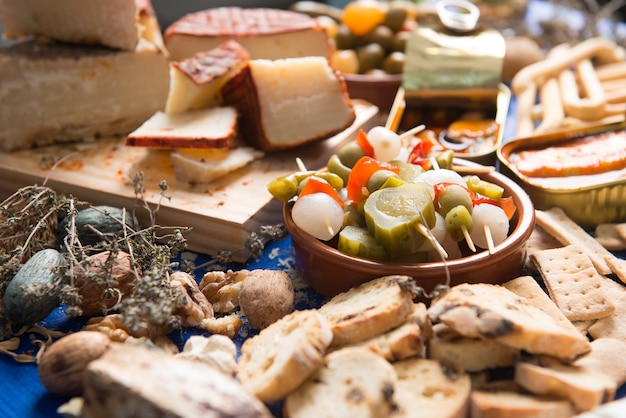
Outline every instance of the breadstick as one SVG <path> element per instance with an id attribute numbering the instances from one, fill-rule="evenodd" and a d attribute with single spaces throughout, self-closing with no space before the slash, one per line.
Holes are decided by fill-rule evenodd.
<path id="1" fill-rule="evenodd" d="M 535 82 L 542 77 L 550 77 L 561 71 L 565 68 L 576 62 L 593 57 L 598 57 L 603 61 L 607 63 L 623 61 L 626 59 L 626 51 L 611 40 L 601 37 L 596 37 L 583 41 L 569 49 L 567 54 L 557 54 L 557 56 L 549 57 L 543 60 L 525 67 L 518 72 L 512 80 L 512 89 L 515 94 L 521 94 L 531 82 Z"/>
<path id="2" fill-rule="evenodd" d="M 617 79 L 623 79 L 626 75 L 626 61 L 622 61 L 603 65 L 596 67 L 595 71 L 597 76 L 600 81 L 607 81 Z"/>
<path id="3" fill-rule="evenodd" d="M 540 86 L 540 99 L 542 104 L 543 114 L 543 118 L 542 120 L 535 130 L 535 133 L 542 133 L 560 126 L 565 116 L 561 99 L 559 84 L 556 77 L 550 77 Z"/>
<path id="4" fill-rule="evenodd" d="M 626 103 L 626 84 L 623 88 L 610 91 L 605 93 L 607 103 L 615 104 L 616 103 Z"/>
<path id="5" fill-rule="evenodd" d="M 603 89 L 606 93 L 613 91 L 620 90 L 624 88 L 626 88 L 626 74 L 625 72 L 624 77 L 625 78 L 619 79 L 601 80 L 601 84 Z"/>
<path id="6" fill-rule="evenodd" d="M 526 87 L 522 92 L 518 93 L 517 102 L 517 129 L 516 131 L 517 137 L 524 137 L 532 135 L 535 128 L 533 116 L 532 114 L 536 99 L 537 93 L 537 85 L 533 82 L 526 86 Z"/>
<path id="7" fill-rule="evenodd" d="M 583 60 L 576 65 L 576 68 L 586 97 L 581 97 L 575 75 L 573 71 L 565 68 L 558 76 L 559 80 L 560 89 L 564 110 L 567 115 L 586 121 L 590 121 L 600 119 L 604 116 L 604 110 L 606 102 L 603 89 L 595 74 L 593 66 L 589 60 Z"/>

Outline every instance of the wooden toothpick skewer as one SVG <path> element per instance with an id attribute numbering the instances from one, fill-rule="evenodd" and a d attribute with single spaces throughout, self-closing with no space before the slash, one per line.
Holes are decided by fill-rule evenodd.
<path id="1" fill-rule="evenodd" d="M 465 225 L 461 225 L 461 229 L 464 237 L 468 245 L 468 246 L 472 252 L 476 252 L 476 248 L 467 229 Z"/>
<path id="2" fill-rule="evenodd" d="M 399 87 L 391 107 L 390 112 L 387 118 L 385 125 L 386 128 L 395 132 L 397 131 L 399 124 L 400 120 L 402 117 L 406 106 L 405 99 L 404 91 L 403 87 Z"/>
<path id="3" fill-rule="evenodd" d="M 308 170 L 307 169 L 304 163 L 300 157 L 296 157 L 296 163 L 298 167 L 299 171 L 300 171 L 304 172 Z"/>
<path id="4" fill-rule="evenodd" d="M 435 238 L 430 230 L 426 226 L 421 223 L 417 223 L 417 228 L 420 233 L 429 240 L 429 241 L 434 248 L 440 255 L 443 259 L 447 259 L 449 256 L 439 241 Z"/>
<path id="5" fill-rule="evenodd" d="M 484 227 L 484 231 L 487 243 L 489 253 L 492 254 L 494 253 L 494 247 L 493 238 L 490 229 L 489 225 L 485 224 Z"/>
<path id="6" fill-rule="evenodd" d="M 410 137 L 415 135 L 425 129 L 425 125 L 421 124 L 399 135 L 401 140 L 403 140 Z"/>

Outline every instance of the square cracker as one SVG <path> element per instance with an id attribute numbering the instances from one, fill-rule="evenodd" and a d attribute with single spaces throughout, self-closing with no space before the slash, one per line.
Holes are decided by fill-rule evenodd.
<path id="1" fill-rule="evenodd" d="M 605 317 L 615 311 L 615 306 L 608 297 L 608 292 L 604 285 L 610 280 L 597 272 L 587 254 L 581 249 L 573 244 L 565 247 L 545 250 L 532 255 L 533 261 L 536 265 L 552 299 L 570 321 L 590 320 Z"/>
<path id="2" fill-rule="evenodd" d="M 605 337 L 618 339 L 626 342 L 626 287 L 618 282 L 608 279 L 606 286 L 616 307 L 615 312 L 608 316 L 597 320 L 594 324 L 589 327 L 588 332 L 594 339 Z"/>
<path id="3" fill-rule="evenodd" d="M 529 238 L 526 243 L 527 258 L 526 259 L 525 267 L 537 274 L 536 268 L 529 257 L 534 253 L 546 249 L 558 248 L 564 246 L 556 238 L 537 225 L 536 224 Z"/>
<path id="4" fill-rule="evenodd" d="M 605 258 L 607 263 L 617 277 L 622 282 L 626 284 L 626 260 L 613 256 Z"/>
<path id="5" fill-rule="evenodd" d="M 561 209 L 556 206 L 548 210 L 535 210 L 537 224 L 560 241 L 564 246 L 571 245 L 576 245 L 588 255 L 596 269 L 600 274 L 605 275 L 610 274 L 612 269 L 606 264 L 605 258 L 612 255 L 610 251 L 603 247 L 600 243 L 577 224 Z"/>
<path id="6" fill-rule="evenodd" d="M 623 231 L 624 237 L 621 236 L 620 231 L 620 225 L 626 226 L 626 224 L 604 223 L 596 225 L 595 232 L 595 239 L 603 246 L 607 249 L 613 251 L 618 251 L 626 249 L 626 230 Z"/>

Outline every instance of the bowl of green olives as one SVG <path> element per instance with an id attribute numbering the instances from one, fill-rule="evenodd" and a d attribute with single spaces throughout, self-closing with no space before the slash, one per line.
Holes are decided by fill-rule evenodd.
<path id="1" fill-rule="evenodd" d="M 367 200 L 361 205 L 343 206 L 344 218 L 341 232 L 326 239 L 317 238 L 295 221 L 298 200 L 287 201 L 283 208 L 284 221 L 291 238 L 296 269 L 310 286 L 328 298 L 378 277 L 395 274 L 411 276 L 424 292 L 421 299 L 427 302 L 433 291 L 443 286 L 452 286 L 462 283 L 501 283 L 521 275 L 526 259 L 526 243 L 534 229 L 535 217 L 533 202 L 521 187 L 505 175 L 470 161 L 454 158 L 453 165 L 458 171 L 443 169 L 425 171 L 430 190 L 417 185 L 423 181 L 399 181 L 393 176 L 384 181 L 380 189 L 368 195 Z M 468 237 L 467 243 L 459 231 L 453 249 L 437 231 L 438 213 L 447 204 L 444 228 L 449 227 L 448 222 L 459 222 L 455 210 L 466 204 L 464 193 L 452 192 L 453 188 L 471 190 L 474 222 L 472 227 L 486 231 L 473 236 L 474 242 Z M 495 208 L 479 187 L 487 187 L 498 192 L 508 208 L 503 227 Z M 425 196 L 432 195 L 432 187 L 450 192 L 444 204 L 444 195 L 440 194 L 434 205 Z M 351 210 L 368 225 L 351 229 L 345 224 L 356 224 L 348 220 Z M 411 216 L 411 228 L 384 225 L 392 218 L 402 218 L 402 224 Z M 305 214 L 310 217 L 323 215 L 329 217 L 331 212 L 321 209 L 307 208 Z M 372 227 L 369 222 L 378 217 L 382 218 L 381 225 Z M 453 184 L 458 176 L 463 179 L 462 187 Z M 427 232 L 414 233 L 424 225 L 428 225 Z M 390 257 L 384 253 L 399 250 L 398 254 Z M 425 250 L 418 248 L 429 244 L 431 249 Z M 460 231 L 466 226 L 452 226 Z"/>

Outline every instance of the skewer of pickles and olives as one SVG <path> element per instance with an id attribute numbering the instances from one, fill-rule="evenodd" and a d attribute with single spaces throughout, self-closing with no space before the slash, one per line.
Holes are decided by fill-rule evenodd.
<path id="1" fill-rule="evenodd" d="M 461 244 L 473 252 L 483 249 L 491 250 L 508 236 L 510 220 L 516 210 L 512 198 L 504 196 L 504 189 L 475 175 L 464 176 L 453 170 L 451 150 L 439 151 L 425 138 L 418 137 L 416 128 L 401 135 L 378 125 L 367 132 L 361 130 L 354 141 L 349 142 L 329 158 L 327 166 L 320 170 L 302 170 L 276 179 L 268 184 L 269 192 L 284 203 L 293 202 L 291 215 L 295 224 L 305 232 L 348 254 L 374 260 L 412 262 L 439 261 L 462 256 Z"/>

